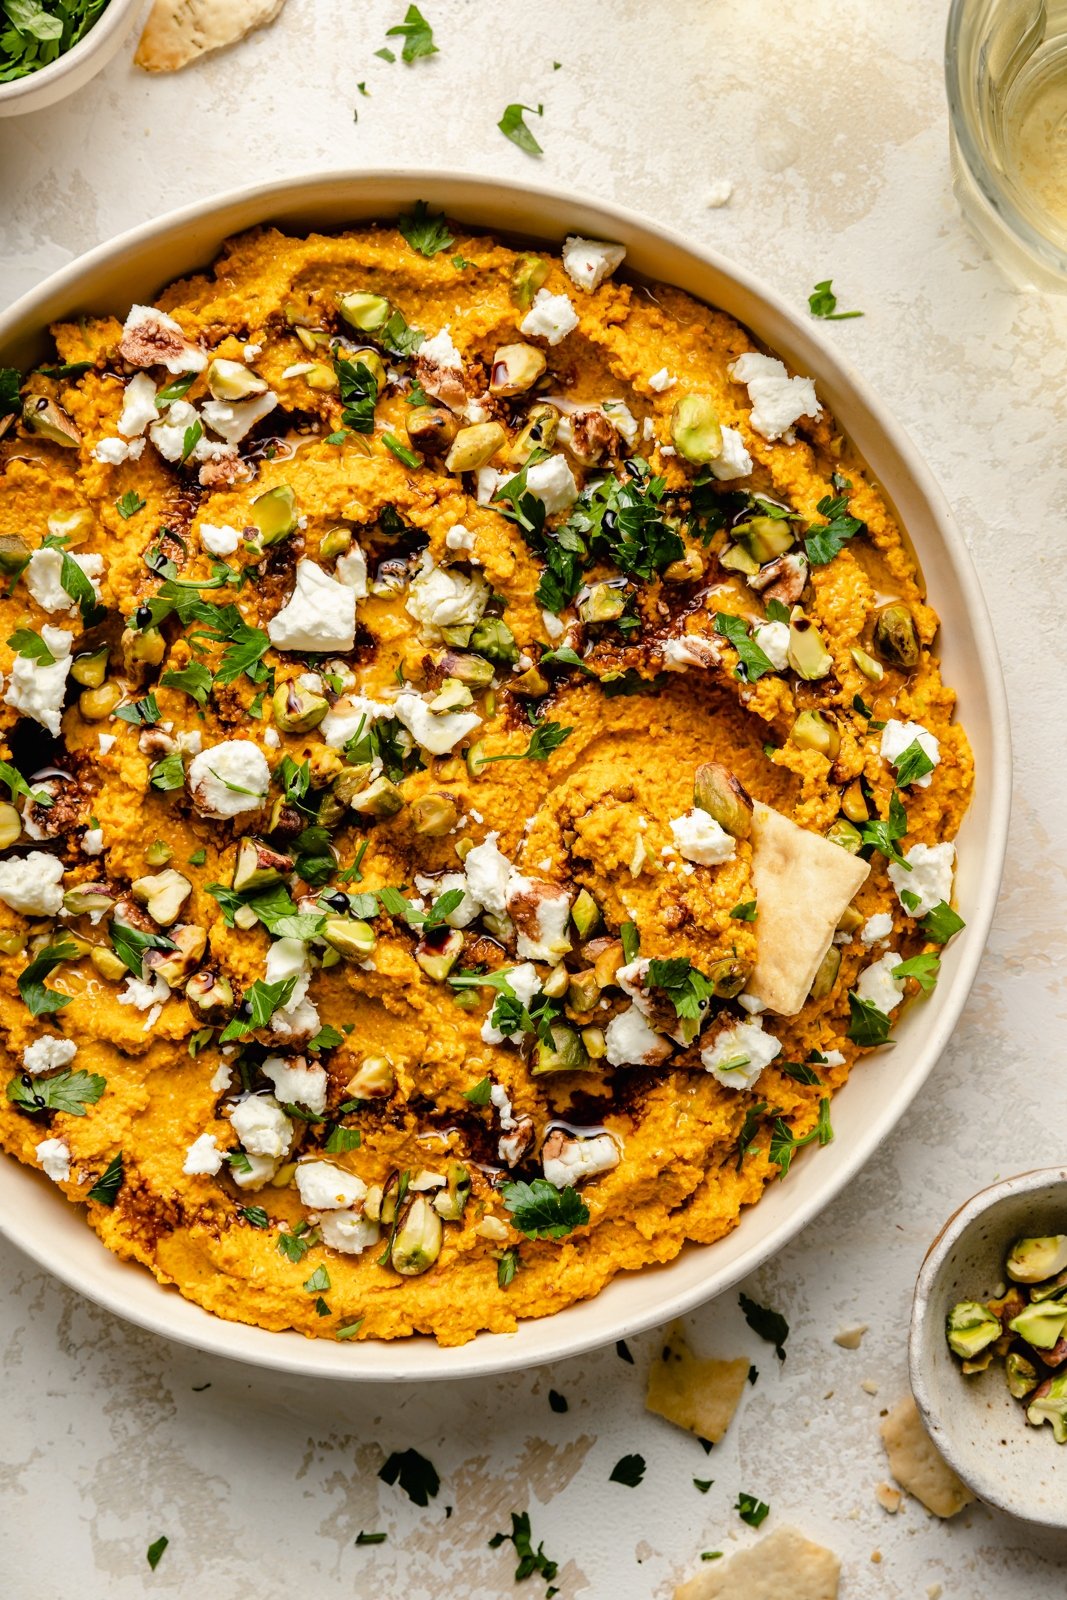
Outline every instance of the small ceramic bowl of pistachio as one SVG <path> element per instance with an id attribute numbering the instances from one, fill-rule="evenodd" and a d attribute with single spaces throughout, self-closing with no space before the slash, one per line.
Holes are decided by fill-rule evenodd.
<path id="1" fill-rule="evenodd" d="M 946 1461 L 980 1500 L 1024 1520 L 1050 1528 L 1067 1529 L 1067 1166 L 1040 1170 L 1001 1180 L 971 1198 L 947 1221 L 929 1249 L 915 1287 L 909 1348 L 910 1377 L 915 1399 L 931 1437 Z"/>

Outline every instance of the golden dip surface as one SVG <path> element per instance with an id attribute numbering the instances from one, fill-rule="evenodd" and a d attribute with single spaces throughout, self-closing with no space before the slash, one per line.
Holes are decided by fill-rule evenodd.
<path id="1" fill-rule="evenodd" d="M 0 375 L 3 785 L 0 828 L 0 1018 L 6 1046 L 0 1128 L 5 1149 L 55 1182 L 110 1248 L 221 1316 L 325 1338 L 394 1338 L 420 1332 L 454 1344 L 593 1295 L 611 1278 L 724 1236 L 802 1146 L 832 1139 L 831 1095 L 904 1001 L 935 983 L 940 949 L 960 923 L 951 907 L 955 833 L 973 784 L 971 753 L 930 649 L 937 625 L 889 509 L 806 379 L 757 349 L 743 326 L 671 288 L 626 282 L 620 246 L 578 239 L 537 257 L 449 225 L 420 207 L 396 224 L 303 239 L 264 229 L 231 241 L 209 273 L 170 286 L 152 307 L 55 327 L 55 365 Z"/>

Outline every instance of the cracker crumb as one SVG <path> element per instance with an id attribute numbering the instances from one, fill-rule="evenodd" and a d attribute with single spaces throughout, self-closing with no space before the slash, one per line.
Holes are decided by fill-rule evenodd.
<path id="1" fill-rule="evenodd" d="M 863 1391 L 869 1395 L 873 1396 L 878 1393 L 878 1387 L 877 1383 L 870 1379 L 866 1379 L 861 1382 L 860 1386 Z"/>
<path id="2" fill-rule="evenodd" d="M 939 1583 L 935 1583 L 928 1586 L 926 1593 L 929 1600 L 940 1600 L 943 1593 L 943 1586 Z"/>
<path id="3" fill-rule="evenodd" d="M 886 1482 L 879 1482 L 875 1488 L 875 1498 L 885 1511 L 890 1514 L 895 1514 L 899 1511 L 902 1501 L 901 1491 Z"/>
<path id="4" fill-rule="evenodd" d="M 712 184 L 708 190 L 705 203 L 709 209 L 718 209 L 724 207 L 730 202 L 733 192 L 733 185 L 731 181 L 723 179 Z"/>
<path id="5" fill-rule="evenodd" d="M 876 1549 L 870 1554 L 870 1561 L 874 1564 L 880 1564 L 883 1558 L 881 1551 Z"/>
<path id="6" fill-rule="evenodd" d="M 834 1343 L 840 1347 L 849 1350 L 855 1350 L 859 1348 L 864 1335 L 868 1330 L 869 1325 L 859 1324 L 840 1329 L 834 1337 Z"/>

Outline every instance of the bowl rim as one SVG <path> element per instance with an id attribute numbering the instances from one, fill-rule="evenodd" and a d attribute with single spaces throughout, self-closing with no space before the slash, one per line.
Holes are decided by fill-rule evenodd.
<path id="1" fill-rule="evenodd" d="M 342 1344 L 223 1319 L 155 1283 L 148 1271 L 111 1257 L 125 1272 L 142 1271 L 159 1298 L 149 1309 L 128 1303 L 133 1296 L 84 1264 L 58 1260 L 0 1206 L 0 1231 L 41 1266 L 127 1321 L 204 1351 L 289 1373 L 372 1381 L 405 1381 L 478 1376 L 536 1366 L 623 1339 L 676 1317 L 732 1287 L 783 1247 L 846 1186 L 901 1117 L 951 1037 L 980 963 L 994 912 L 1008 838 L 1011 786 L 1011 759 L 1005 686 L 996 651 L 975 651 L 974 699 L 988 711 L 989 763 L 983 782 L 989 821 L 974 868 L 975 906 L 955 943 L 952 969 L 939 984 L 940 1012 L 921 1038 L 906 1078 L 895 1084 L 883 1107 L 853 1137 L 839 1163 L 763 1237 L 756 1237 L 728 1263 L 671 1292 L 664 1275 L 638 1306 L 602 1327 L 583 1318 L 570 1328 L 566 1317 L 590 1306 L 612 1289 L 543 1318 L 523 1320 L 515 1333 L 482 1333 L 462 1346 L 442 1347 L 426 1336 Z M 427 193 L 455 219 L 504 235 L 510 224 L 485 221 L 486 212 L 502 208 L 517 219 L 511 230 L 546 239 L 566 229 L 604 237 L 627 235 L 681 257 L 693 271 L 728 282 L 754 311 L 789 334 L 773 343 L 846 397 L 861 421 L 880 432 L 896 481 L 911 483 L 930 519 L 931 549 L 940 546 L 972 621 L 970 631 L 993 640 L 992 624 L 969 554 L 941 491 L 909 435 L 872 394 L 866 382 L 825 336 L 746 268 L 635 210 L 577 192 L 450 168 L 330 169 L 233 189 L 185 205 L 99 244 L 36 286 L 0 316 L 0 348 L 72 309 L 80 282 L 110 266 L 114 274 L 177 229 L 194 230 L 200 266 L 211 262 L 221 238 L 339 196 L 359 202 L 350 223 L 385 217 Z M 664 1267 L 620 1276 L 636 1283 L 685 1259 L 686 1251 Z M 233 210 L 241 214 L 217 234 L 212 225 Z M 328 231 L 344 225 L 319 223 Z"/>
<path id="2" fill-rule="evenodd" d="M 930 1243 L 918 1273 L 912 1299 L 908 1349 L 909 1383 L 922 1420 L 937 1449 L 954 1472 L 984 1503 L 1034 1525 L 1061 1530 L 1067 1528 L 1067 1500 L 1061 1516 L 1038 1515 L 1025 1508 L 1000 1486 L 1010 1479 L 970 1471 L 967 1460 L 957 1449 L 952 1431 L 946 1427 L 927 1378 L 926 1341 L 931 1325 L 940 1314 L 934 1304 L 938 1276 L 949 1254 L 971 1226 L 1005 1199 L 1062 1184 L 1067 1204 L 1067 1165 L 1028 1170 L 993 1182 L 964 1201 L 947 1219 Z M 1033 1442 L 1038 1448 L 1044 1442 L 1038 1437 Z"/>
<path id="3" fill-rule="evenodd" d="M 108 0 L 107 6 L 91 29 L 73 47 L 57 57 L 55 61 L 25 76 L 0 85 L 0 106 L 13 107 L 21 98 L 30 99 L 47 90 L 69 72 L 73 71 L 107 43 L 119 29 L 128 25 L 131 14 L 139 8 L 143 0 Z M 72 85 L 71 92 L 81 85 Z"/>

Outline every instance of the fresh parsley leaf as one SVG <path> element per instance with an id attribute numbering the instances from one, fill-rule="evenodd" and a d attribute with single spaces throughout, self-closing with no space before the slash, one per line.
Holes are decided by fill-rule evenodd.
<path id="1" fill-rule="evenodd" d="M 291 1263 L 299 1264 L 310 1248 L 313 1241 L 306 1222 L 301 1222 L 294 1228 L 277 1233 L 277 1248 Z"/>
<path id="2" fill-rule="evenodd" d="M 162 410 L 174 402 L 185 397 L 198 375 L 194 372 L 178 375 L 157 392 L 155 402 L 157 409 Z"/>
<path id="3" fill-rule="evenodd" d="M 32 1115 L 48 1112 L 60 1112 L 80 1117 L 85 1115 L 85 1107 L 98 1102 L 106 1087 L 106 1081 L 102 1076 L 79 1070 L 75 1072 L 64 1071 L 45 1078 L 33 1079 L 28 1074 L 15 1077 L 7 1085 L 7 1098 L 19 1109 Z"/>
<path id="4" fill-rule="evenodd" d="M 149 1567 L 154 1571 L 158 1566 L 160 1560 L 169 1543 L 168 1536 L 160 1536 L 147 1548 L 146 1557 Z"/>
<path id="5" fill-rule="evenodd" d="M 127 722 L 134 726 L 147 727 L 157 724 L 160 720 L 160 711 L 153 692 L 149 692 L 147 696 L 121 706 L 113 713 L 116 719 Z"/>
<path id="6" fill-rule="evenodd" d="M 729 913 L 731 919 L 748 922 L 756 922 L 758 913 L 757 900 L 751 900 L 737 904 Z"/>
<path id="7" fill-rule="evenodd" d="M 734 675 L 743 681 L 754 683 L 765 674 L 774 670 L 773 665 L 762 649 L 750 638 L 748 627 L 743 618 L 720 612 L 714 618 L 716 632 L 727 639 L 737 652 L 740 661 Z"/>
<path id="8" fill-rule="evenodd" d="M 0 367 L 0 417 L 21 414 L 22 402 L 20 393 L 21 375 L 17 368 Z"/>
<path id="9" fill-rule="evenodd" d="M 154 764 L 150 770 L 150 784 L 161 791 L 172 791 L 183 787 L 185 782 L 185 770 L 181 751 L 176 751 Z"/>
<path id="10" fill-rule="evenodd" d="M 326 1049 L 335 1048 L 344 1041 L 344 1035 L 331 1025 L 325 1024 L 309 1042 L 307 1047 L 309 1051 L 316 1052 Z"/>
<path id="11" fill-rule="evenodd" d="M 438 53 L 433 37 L 432 27 L 413 3 L 408 8 L 403 22 L 387 30 L 386 37 L 402 37 L 404 41 L 401 54 L 404 62 L 410 64 L 417 59 Z"/>
<path id="12" fill-rule="evenodd" d="M 361 360 L 350 361 L 339 355 L 334 360 L 335 373 L 338 379 L 340 396 L 343 407 L 342 419 L 346 427 L 357 433 L 368 435 L 373 433 L 378 390 L 377 378 Z"/>
<path id="13" fill-rule="evenodd" d="M 739 1303 L 748 1325 L 758 1336 L 775 1347 L 775 1352 L 780 1362 L 784 1362 L 786 1355 L 784 1347 L 789 1335 L 789 1324 L 784 1316 L 771 1308 L 764 1307 L 742 1292 L 739 1296 Z"/>
<path id="14" fill-rule="evenodd" d="M 463 1096 L 468 1103 L 479 1106 L 485 1106 L 490 1105 L 492 1084 L 491 1078 L 487 1075 L 465 1092 Z"/>
<path id="15" fill-rule="evenodd" d="M 929 995 L 935 987 L 940 969 L 940 958 L 932 953 L 923 953 L 907 959 L 892 969 L 892 976 L 896 978 L 912 978 L 918 983 L 924 995 Z"/>
<path id="16" fill-rule="evenodd" d="M 431 214 L 426 201 L 416 200 L 412 212 L 399 215 L 397 227 L 411 248 L 430 259 L 437 253 L 452 246 L 456 241 L 440 213 Z"/>
<path id="17" fill-rule="evenodd" d="M 740 1492 L 735 1508 L 742 1520 L 755 1529 L 760 1527 L 770 1511 L 770 1506 L 751 1494 Z"/>
<path id="18" fill-rule="evenodd" d="M 664 960 L 653 960 L 648 964 L 647 981 L 651 987 L 663 990 L 671 1001 L 678 1017 L 691 1020 L 699 1019 L 706 1004 L 714 992 L 713 987 L 683 956 Z"/>
<path id="19" fill-rule="evenodd" d="M 776 599 L 770 599 L 766 605 L 766 616 L 768 621 L 775 622 L 789 623 L 791 614 L 789 607 Z"/>
<path id="20" fill-rule="evenodd" d="M 363 1325 L 365 1318 L 361 1317 L 350 1323 L 341 1325 L 336 1330 L 336 1338 L 340 1341 L 350 1340 L 356 1337 Z"/>
<path id="21" fill-rule="evenodd" d="M 850 1021 L 846 1036 L 861 1046 L 875 1047 L 889 1041 L 891 1019 L 871 1002 L 863 999 L 850 990 L 848 997 L 850 1010 Z"/>
<path id="22" fill-rule="evenodd" d="M 817 511 L 828 520 L 822 525 L 814 524 L 808 528 L 804 541 L 805 549 L 809 562 L 814 566 L 826 564 L 840 552 L 846 542 L 866 530 L 866 523 L 848 513 L 848 500 L 843 496 L 835 498 L 827 496 L 818 501 Z"/>
<path id="23" fill-rule="evenodd" d="M 857 310 L 842 312 L 837 311 L 837 297 L 832 288 L 832 280 L 828 279 L 817 283 L 808 299 L 810 312 L 813 316 L 822 320 L 845 320 L 862 316 L 864 312 Z"/>
<path id="24" fill-rule="evenodd" d="M 373 53 L 375 56 L 389 63 L 395 63 L 396 59 L 395 53 L 386 47 L 383 47 Z"/>
<path id="25" fill-rule="evenodd" d="M 497 127 L 507 138 L 525 152 L 535 156 L 542 154 L 542 148 L 525 122 L 524 113 L 528 112 L 539 116 L 543 116 L 543 104 L 536 107 L 511 102 L 505 109 Z"/>
<path id="26" fill-rule="evenodd" d="M 77 947 L 72 940 L 61 938 L 56 944 L 47 946 L 38 952 L 18 977 L 17 984 L 21 996 L 32 1016 L 52 1014 L 69 1005 L 73 997 L 60 994 L 45 986 L 44 979 L 65 961 L 77 959 Z"/>
<path id="27" fill-rule="evenodd" d="M 220 1036 L 219 1044 L 225 1044 L 258 1028 L 266 1027 L 275 1011 L 284 1006 L 291 997 L 297 981 L 295 976 L 274 982 L 257 979 L 245 993 L 242 1012 L 246 1014 L 232 1018 Z"/>
<path id="28" fill-rule="evenodd" d="M 545 1556 L 542 1542 L 534 1549 L 532 1542 L 531 1522 L 528 1512 L 518 1513 L 510 1513 L 512 1528 L 510 1533 L 498 1532 L 487 1541 L 489 1548 L 496 1549 L 506 1542 L 511 1542 L 519 1559 L 514 1576 L 517 1582 L 536 1575 L 544 1579 L 549 1585 L 558 1573 L 558 1564 Z M 550 1595 L 557 1593 L 551 1588 L 546 1592 Z"/>
<path id="29" fill-rule="evenodd" d="M 266 1230 L 270 1224 L 270 1217 L 264 1208 L 256 1206 L 239 1208 L 240 1213 L 249 1224 L 249 1225 L 258 1230 Z"/>
<path id="30" fill-rule="evenodd" d="M 809 1064 L 805 1063 L 779 1062 L 774 1063 L 776 1069 L 784 1073 L 795 1081 L 807 1085 L 821 1085 L 822 1081 Z"/>
<path id="31" fill-rule="evenodd" d="M 148 949 L 171 950 L 175 948 L 174 942 L 165 936 L 142 932 L 113 917 L 109 925 L 109 934 L 114 952 L 137 978 L 143 978 L 143 956 Z"/>
<path id="32" fill-rule="evenodd" d="M 799 1139 L 781 1117 L 775 1119 L 768 1153 L 770 1161 L 778 1166 L 780 1180 L 786 1176 L 790 1168 L 792 1159 L 798 1149 L 817 1140 L 821 1146 L 833 1141 L 833 1132 L 829 1117 L 830 1099 L 825 1097 L 820 1103 L 817 1126 Z"/>
<path id="33" fill-rule="evenodd" d="M 907 816 L 898 792 L 895 790 L 890 800 L 887 818 L 871 820 L 861 825 L 860 832 L 863 844 L 879 850 L 886 858 L 910 871 L 912 867 L 898 848 L 898 841 L 907 834 Z"/>
<path id="34" fill-rule="evenodd" d="M 767 1102 L 758 1102 L 747 1109 L 739 1136 L 736 1168 L 740 1170 L 745 1157 L 756 1141 L 763 1115 L 769 1109 Z"/>
<path id="35" fill-rule="evenodd" d="M 620 938 L 626 963 L 630 963 L 637 959 L 640 949 L 640 936 L 636 923 L 628 921 L 621 924 L 619 930 Z"/>
<path id="36" fill-rule="evenodd" d="M 500 761 L 507 761 L 528 759 L 535 760 L 546 760 L 551 753 L 561 746 L 574 730 L 570 727 L 564 727 L 553 721 L 546 721 L 535 725 L 526 749 L 520 753 L 504 753 L 491 756 L 482 757 L 483 764 Z"/>
<path id="37" fill-rule="evenodd" d="M 635 1453 L 623 1456 L 615 1465 L 609 1475 L 609 1481 L 619 1483 L 632 1488 L 637 1486 L 642 1482 L 646 1469 L 646 1462 L 643 1456 Z"/>
<path id="38" fill-rule="evenodd" d="M 205 706 L 213 681 L 213 675 L 205 665 L 198 661 L 191 661 L 187 667 L 177 670 L 170 670 L 162 674 L 160 681 L 163 686 L 173 688 L 186 693 L 200 706 Z"/>
<path id="39" fill-rule="evenodd" d="M 145 508 L 147 502 L 138 495 L 136 491 L 130 489 L 115 501 L 116 509 L 123 520 L 128 520 Z"/>
<path id="40" fill-rule="evenodd" d="M 327 1153 L 342 1153 L 358 1148 L 361 1142 L 361 1130 L 348 1128 L 338 1125 L 331 1127 L 325 1146 Z"/>
<path id="41" fill-rule="evenodd" d="M 559 1239 L 588 1222 L 590 1213 L 575 1189 L 569 1186 L 561 1190 L 543 1177 L 529 1182 L 506 1182 L 501 1191 L 505 1208 L 512 1213 L 512 1225 L 532 1239 Z"/>
<path id="42" fill-rule="evenodd" d="M 393 1451 L 377 1474 L 380 1479 L 390 1485 L 399 1484 L 412 1502 L 425 1508 L 431 1498 L 436 1498 L 440 1488 L 440 1479 L 433 1463 L 412 1447 L 403 1451 Z"/>
<path id="43" fill-rule="evenodd" d="M 395 457 L 410 469 L 415 469 L 422 465 L 421 456 L 403 444 L 394 433 L 385 433 L 382 437 L 382 442 Z"/>
<path id="44" fill-rule="evenodd" d="M 920 929 L 931 941 L 940 945 L 946 944 L 953 935 L 965 927 L 965 922 L 946 902 L 941 901 L 924 916 L 919 924 Z"/>
<path id="45" fill-rule="evenodd" d="M 45 668 L 55 663 L 56 658 L 40 634 L 28 628 L 19 628 L 7 640 L 8 645 L 19 656 L 34 662 Z"/>
<path id="46" fill-rule="evenodd" d="M 32 789 L 19 772 L 11 765 L 5 761 L 0 760 L 0 782 L 8 788 L 12 801 L 20 796 L 24 796 L 45 809 L 53 804 L 52 796 L 44 789 Z"/>
<path id="47" fill-rule="evenodd" d="M 918 739 L 914 739 L 893 762 L 896 773 L 896 784 L 903 789 L 934 770 L 935 763 L 923 748 Z"/>
<path id="48" fill-rule="evenodd" d="M 507 1288 L 514 1279 L 518 1264 L 518 1252 L 513 1248 L 504 1251 L 497 1263 L 497 1284 L 502 1289 Z"/>
<path id="49" fill-rule="evenodd" d="M 196 420 L 184 430 L 179 464 L 184 464 L 192 454 L 203 435 L 203 428 L 200 421 Z"/>
<path id="50" fill-rule="evenodd" d="M 701 1480 L 694 1477 L 692 1481 L 694 1485 L 701 1494 L 706 1494 L 714 1484 L 714 1480 Z"/>
<path id="51" fill-rule="evenodd" d="M 87 1200 L 99 1202 L 108 1207 L 113 1207 L 124 1180 L 124 1161 L 123 1152 L 119 1151 L 117 1155 L 111 1160 L 104 1171 L 88 1191 Z"/>
<path id="52" fill-rule="evenodd" d="M 325 1265 L 321 1264 L 315 1268 L 310 1276 L 303 1284 L 304 1290 L 310 1293 L 318 1293 L 328 1291 L 331 1287 L 331 1282 L 328 1270 Z"/>

